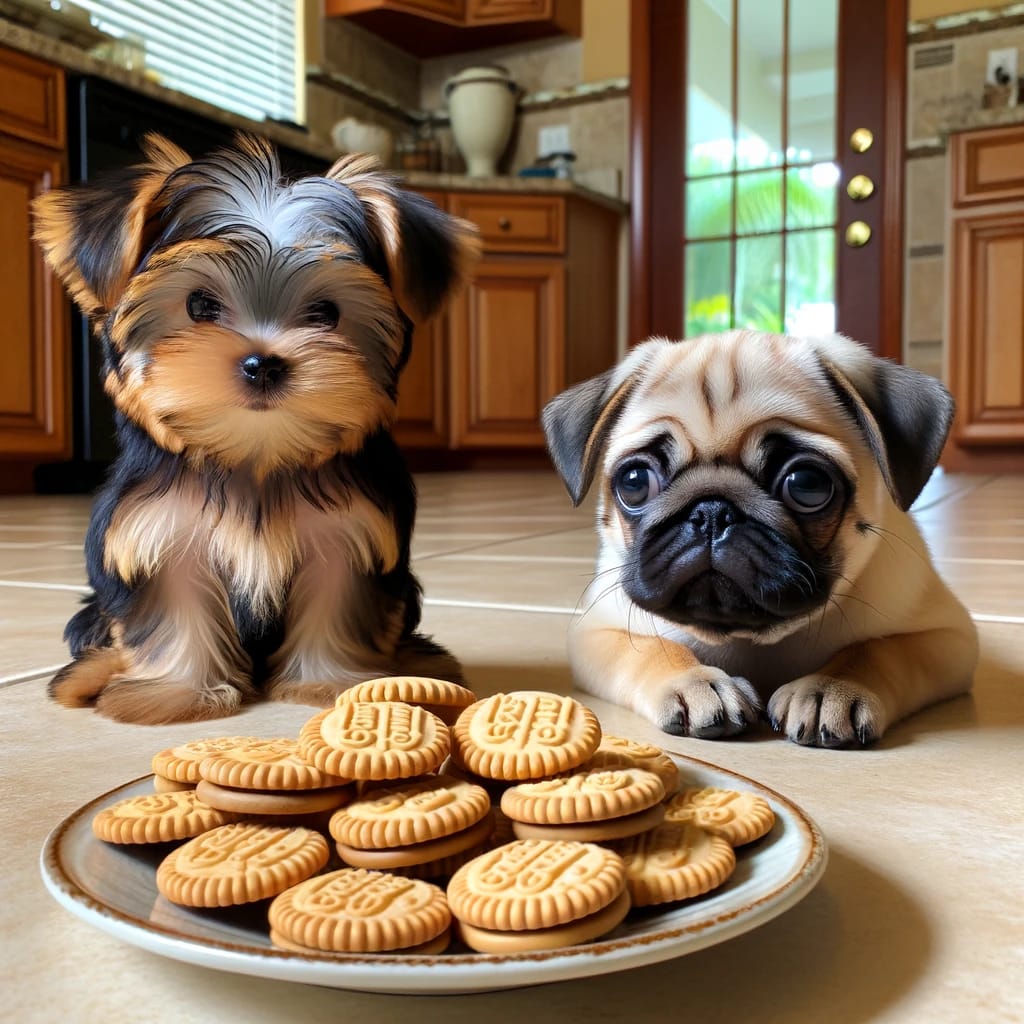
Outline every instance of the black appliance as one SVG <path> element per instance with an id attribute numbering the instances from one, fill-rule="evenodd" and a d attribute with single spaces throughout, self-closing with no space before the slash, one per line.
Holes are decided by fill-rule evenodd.
<path id="1" fill-rule="evenodd" d="M 145 133 L 155 131 L 169 138 L 195 157 L 230 141 L 233 128 L 93 76 L 69 75 L 67 83 L 68 172 L 70 182 L 88 181 L 104 171 L 138 163 L 141 153 L 138 142 Z M 103 391 L 100 370 L 103 358 L 84 318 L 73 307 L 71 321 L 72 460 L 66 462 L 45 464 L 37 468 L 34 482 L 39 493 L 84 493 L 97 489 L 116 454 L 112 403 Z M 284 172 L 291 175 L 324 173 L 326 160 L 287 147 L 277 146 Z"/>

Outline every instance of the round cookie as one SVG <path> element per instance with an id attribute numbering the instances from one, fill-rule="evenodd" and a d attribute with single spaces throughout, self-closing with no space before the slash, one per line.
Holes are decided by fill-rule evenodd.
<path id="1" fill-rule="evenodd" d="M 237 820 L 237 815 L 212 808 L 201 801 L 194 790 L 190 789 L 165 793 L 156 793 L 126 798 L 98 812 L 92 820 L 92 832 L 101 840 L 117 844 L 157 843 L 187 839 Z"/>
<path id="2" fill-rule="evenodd" d="M 151 763 L 154 774 L 173 781 L 196 784 L 200 778 L 199 768 L 202 761 L 211 755 L 249 743 L 259 742 L 257 738 L 252 737 L 232 736 L 196 740 L 163 750 L 154 755 Z"/>
<path id="3" fill-rule="evenodd" d="M 313 875 L 326 865 L 330 855 L 328 843 L 319 833 L 305 828 L 287 828 L 254 823 L 240 823 L 222 826 L 200 835 L 170 852 L 155 872 L 157 888 L 171 902 L 194 907 L 224 907 L 252 902 L 273 896 Z"/>
<path id="4" fill-rule="evenodd" d="M 692 824 L 679 822 L 666 822 L 656 829 L 613 844 L 613 849 L 622 856 L 626 866 L 627 886 L 634 906 L 645 906 L 676 901 L 701 895 L 716 888 L 726 881 L 735 868 L 736 858 L 732 847 L 726 840 Z"/>
<path id="5" fill-rule="evenodd" d="M 195 783 L 178 782 L 159 775 L 153 774 L 153 788 L 156 793 L 164 793 L 177 792 L 195 789 Z"/>
<path id="6" fill-rule="evenodd" d="M 354 787 L 350 785 L 323 789 L 288 791 L 238 789 L 219 785 L 202 778 L 195 789 L 200 800 L 212 807 L 237 814 L 274 816 L 279 815 L 314 814 L 326 811 L 333 811 L 342 806 L 354 796 Z"/>
<path id="7" fill-rule="evenodd" d="M 422 708 L 398 702 L 369 702 L 341 701 L 333 708 L 315 715 L 300 729 L 299 748 L 302 757 L 327 773 L 354 780 L 384 780 L 415 777 L 436 770 L 448 755 L 450 743 L 447 725 Z"/>
<path id="8" fill-rule="evenodd" d="M 540 840 L 518 840 L 477 856 L 454 874 L 447 888 L 449 904 L 455 917 L 475 927 L 500 931 L 521 931 L 555 927 L 596 913 L 614 901 L 625 888 L 625 866 L 618 855 L 602 847 L 587 843 Z"/>
<path id="9" fill-rule="evenodd" d="M 775 821 L 775 814 L 765 799 L 750 792 L 707 787 L 685 789 L 666 804 L 666 821 L 690 822 L 724 839 L 733 846 L 744 845 L 762 837 L 770 831 Z"/>
<path id="10" fill-rule="evenodd" d="M 479 928 L 462 921 L 458 923 L 458 932 L 463 942 L 477 952 L 503 954 L 552 949 L 583 943 L 599 938 L 618 926 L 626 916 L 631 906 L 629 892 L 623 891 L 611 904 L 595 913 L 571 922 L 549 928 L 518 931 L 504 931 Z"/>
<path id="11" fill-rule="evenodd" d="M 512 829 L 517 838 L 524 839 L 542 839 L 600 843 L 640 834 L 660 825 L 665 820 L 665 807 L 660 803 L 634 814 L 602 820 L 559 825 L 542 825 L 512 820 Z"/>
<path id="12" fill-rule="evenodd" d="M 594 713 L 571 697 L 540 691 L 517 691 L 506 694 L 498 694 L 475 703 L 462 712 L 452 729 L 452 755 L 455 763 L 473 773 L 489 778 L 517 781 L 542 778 L 570 770 L 582 764 L 593 755 L 601 739 L 600 725 Z"/>
<path id="13" fill-rule="evenodd" d="M 342 693 L 337 699 L 338 703 L 350 700 L 372 702 L 393 701 L 422 706 L 450 726 L 464 708 L 475 702 L 477 696 L 464 686 L 448 681 L 426 677 L 406 676 L 394 676 L 369 680 L 355 685 Z"/>
<path id="14" fill-rule="evenodd" d="M 218 785 L 238 789 L 273 790 L 307 790 L 334 787 L 346 784 L 349 780 L 325 773 L 300 757 L 298 740 L 285 738 L 247 739 L 243 742 L 217 751 L 200 762 L 199 773 L 201 778 Z"/>
<path id="15" fill-rule="evenodd" d="M 451 916 L 444 892 L 428 882 L 358 869 L 342 869 L 312 878 L 281 893 L 270 905 L 268 915 L 272 931 L 287 942 L 311 949 L 339 952 L 370 953 L 414 947 L 435 939 L 449 928 Z"/>
<path id="16" fill-rule="evenodd" d="M 393 953 L 397 955 L 424 955 L 429 956 L 441 954 L 447 950 L 451 941 L 451 928 L 449 927 L 434 939 L 415 946 L 383 951 L 380 953 Z M 307 954 L 314 953 L 321 955 L 330 955 L 331 951 L 320 950 L 293 942 L 285 938 L 272 927 L 269 932 L 270 941 L 278 948 L 292 952 Z"/>
<path id="17" fill-rule="evenodd" d="M 380 870 L 414 866 L 435 862 L 483 845 L 492 834 L 494 826 L 493 818 L 489 815 L 461 832 L 411 845 L 372 849 L 353 847 L 340 842 L 336 844 L 338 854 L 346 864 L 355 867 Z"/>
<path id="18" fill-rule="evenodd" d="M 658 776 L 642 769 L 627 767 L 605 769 L 599 768 L 581 769 L 562 777 L 518 784 L 507 789 L 501 798 L 501 810 L 514 821 L 551 825 L 601 821 L 638 813 L 660 802 L 665 793 L 663 784 Z"/>
<path id="19" fill-rule="evenodd" d="M 680 775 L 676 763 L 666 752 L 657 746 L 614 735 L 604 734 L 597 750 L 585 767 L 592 768 L 635 767 L 654 772 L 662 780 L 667 797 L 674 794 L 680 789 Z"/>
<path id="20" fill-rule="evenodd" d="M 337 812 L 331 819 L 331 834 L 339 842 L 349 846 L 367 849 L 410 845 L 440 838 L 466 829 L 480 821 L 489 811 L 490 800 L 484 789 L 467 781 L 444 775 L 439 775 L 379 786 Z"/>

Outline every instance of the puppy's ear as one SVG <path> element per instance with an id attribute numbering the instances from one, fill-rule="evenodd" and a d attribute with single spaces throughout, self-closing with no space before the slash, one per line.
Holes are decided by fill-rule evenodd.
<path id="1" fill-rule="evenodd" d="M 393 292 L 400 307 L 414 323 L 420 323 L 440 312 L 448 301 L 467 281 L 480 252 L 478 230 L 467 221 L 448 215 L 423 196 L 400 188 L 392 176 L 380 172 L 378 158 L 365 154 L 353 154 L 340 158 L 325 176 L 348 187 L 360 201 L 386 257 Z"/>
<path id="2" fill-rule="evenodd" d="M 170 173 L 189 162 L 189 156 L 164 137 L 150 133 L 143 142 L 145 163 L 101 176 L 95 181 L 49 191 L 33 201 L 34 233 L 48 264 L 63 282 L 74 300 L 87 316 L 96 316 L 115 306 L 143 254 L 154 202 Z"/>
<path id="3" fill-rule="evenodd" d="M 614 369 L 574 386 L 563 392 L 546 405 L 542 413 L 542 420 L 549 452 L 575 506 L 580 504 L 590 487 L 608 437 L 634 385 L 635 378 L 631 375 L 620 382 L 616 382 Z"/>
<path id="4" fill-rule="evenodd" d="M 827 348 L 821 351 L 822 363 L 834 391 L 841 403 L 857 422 L 880 468 L 894 501 L 905 510 L 909 509 L 924 487 L 938 462 L 953 420 L 954 402 L 946 387 L 935 378 L 892 361 L 876 357 L 858 358 L 852 361 L 830 359 Z"/>

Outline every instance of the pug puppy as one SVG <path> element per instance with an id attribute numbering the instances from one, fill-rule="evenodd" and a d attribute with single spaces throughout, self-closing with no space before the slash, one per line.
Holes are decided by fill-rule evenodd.
<path id="1" fill-rule="evenodd" d="M 940 579 L 909 510 L 937 464 L 952 418 L 953 401 L 941 382 L 876 356 L 842 335 L 804 339 L 740 330 L 681 342 L 655 339 L 635 347 L 620 365 L 557 396 L 543 412 L 550 455 L 576 506 L 597 479 L 600 550 L 596 572 L 570 628 L 569 653 L 574 676 L 581 689 L 634 710 L 670 733 L 705 738 L 734 737 L 766 713 L 772 727 L 799 744 L 829 747 L 870 744 L 894 722 L 927 705 L 969 690 L 978 655 L 977 633 L 969 614 Z"/>

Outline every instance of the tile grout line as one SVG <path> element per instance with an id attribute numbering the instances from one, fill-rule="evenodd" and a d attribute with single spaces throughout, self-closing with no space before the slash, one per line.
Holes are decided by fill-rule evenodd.
<path id="1" fill-rule="evenodd" d="M 509 537 L 505 540 L 497 541 L 491 540 L 474 543 L 447 551 L 439 551 L 413 557 L 413 567 L 419 562 L 455 554 L 460 554 L 475 551 L 485 547 L 497 546 L 523 541 L 528 541 L 546 537 L 556 536 L 560 534 L 577 532 L 580 527 L 569 529 L 548 531 L 540 533 Z M 417 537 L 414 533 L 414 542 Z"/>
<path id="2" fill-rule="evenodd" d="M 91 588 L 87 585 L 77 585 L 17 580 L 0 580 L 0 587 L 15 589 L 40 589 L 45 590 L 68 591 L 83 594 L 91 593 Z"/>
<path id="3" fill-rule="evenodd" d="M 62 663 L 7 676 L 0 677 L 0 689 L 41 678 L 53 675 L 68 663 L 63 662 Z"/>
<path id="4" fill-rule="evenodd" d="M 962 497 L 973 493 L 998 479 L 1000 475 L 991 475 L 975 481 L 971 485 L 958 488 L 927 503 L 919 508 L 912 509 L 911 512 L 920 512 L 926 509 L 936 508 L 941 505 L 954 502 Z"/>

